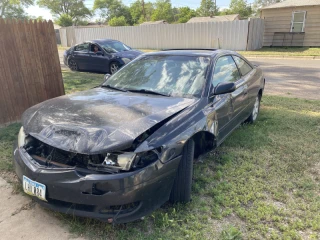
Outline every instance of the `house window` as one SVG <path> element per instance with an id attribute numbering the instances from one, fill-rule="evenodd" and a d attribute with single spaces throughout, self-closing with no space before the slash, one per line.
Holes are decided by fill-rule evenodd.
<path id="1" fill-rule="evenodd" d="M 297 12 L 293 12 L 292 15 L 291 32 L 304 32 L 305 22 L 306 11 L 295 11 Z"/>

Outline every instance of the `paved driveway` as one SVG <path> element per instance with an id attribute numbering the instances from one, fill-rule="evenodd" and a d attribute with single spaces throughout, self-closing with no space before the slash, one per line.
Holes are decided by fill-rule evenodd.
<path id="1" fill-rule="evenodd" d="M 309 99 L 320 99 L 320 60 L 298 59 L 271 59 L 248 58 L 253 63 L 260 66 L 264 71 L 266 79 L 266 85 L 265 92 L 266 94 L 288 96 Z"/>

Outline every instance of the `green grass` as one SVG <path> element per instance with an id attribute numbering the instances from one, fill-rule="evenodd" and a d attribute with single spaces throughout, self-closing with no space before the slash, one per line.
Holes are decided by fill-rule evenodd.
<path id="1" fill-rule="evenodd" d="M 15 123 L 8 126 L 9 127 L 0 128 L 0 172 L 5 171 L 9 171 L 9 172 L 13 171 L 12 155 L 13 145 L 14 141 L 17 139 L 17 135 L 19 131 L 21 125 L 19 123 Z"/>
<path id="2" fill-rule="evenodd" d="M 267 47 L 263 47 L 263 48 L 253 51 L 236 51 L 245 56 L 270 56 L 279 57 L 306 56 L 310 56 L 314 57 L 316 56 L 320 56 L 320 48 L 318 47 L 271 47 L 273 48 Z M 161 50 L 151 49 L 138 49 L 146 53 L 159 51 Z M 69 48 L 67 47 L 62 47 L 58 44 L 58 50 L 65 50 Z"/>
<path id="3" fill-rule="evenodd" d="M 104 74 L 93 73 L 83 72 L 75 72 L 68 70 L 62 70 L 62 72 L 64 83 L 65 90 L 66 94 L 68 94 L 74 92 L 80 91 L 92 88 L 101 84 L 104 80 Z"/>
<path id="4" fill-rule="evenodd" d="M 264 95 L 260 114 L 257 122 L 253 125 L 244 125 L 239 128 L 214 152 L 209 154 L 200 161 L 195 163 L 195 168 L 192 198 L 192 202 L 185 204 L 166 204 L 141 221 L 113 226 L 95 220 L 75 217 L 57 213 L 53 214 L 70 227 L 71 232 L 93 239 L 240 239 L 320 239 L 320 233 L 320 133 L 320 101 L 315 101 Z M 0 171 L 12 172 L 11 154 L 13 142 L 16 138 L 20 125 L 14 124 L 0 130 Z M 63 75 L 66 86 L 67 92 L 77 91 L 95 86 L 100 83 L 103 75 L 64 71 Z"/>
<path id="5" fill-rule="evenodd" d="M 215 152 L 210 154 L 202 161 L 196 163 L 195 168 L 192 201 L 185 205 L 173 205 L 167 204 L 142 221 L 133 223 L 113 226 L 98 221 L 57 214 L 64 222 L 70 225 L 71 231 L 95 239 L 307 239 L 320 239 L 320 197 L 319 193 L 320 167 L 319 161 L 320 157 L 320 101 L 313 101 L 270 96 L 264 96 L 260 115 L 256 124 L 240 126 Z"/>
<path id="6" fill-rule="evenodd" d="M 260 56 L 267 56 L 265 55 L 272 56 L 279 56 L 283 57 L 288 56 L 288 57 L 293 56 L 320 56 L 320 48 L 302 47 L 271 47 L 273 48 L 268 47 L 264 47 L 260 49 L 253 51 L 238 51 L 239 53 L 244 55 L 245 56 L 253 56 L 251 55 Z"/>
<path id="7" fill-rule="evenodd" d="M 261 48 L 261 49 L 253 51 L 236 51 L 238 52 L 244 56 L 267 56 L 282 57 L 303 56 L 320 56 L 320 48 L 302 47 L 272 47 L 274 48 L 266 47 Z M 140 49 L 141 51 L 146 52 L 154 52 L 159 50 L 147 49 Z"/>
<path id="8" fill-rule="evenodd" d="M 66 50 L 70 48 L 71 47 L 64 47 L 58 44 L 57 46 L 58 50 Z"/>

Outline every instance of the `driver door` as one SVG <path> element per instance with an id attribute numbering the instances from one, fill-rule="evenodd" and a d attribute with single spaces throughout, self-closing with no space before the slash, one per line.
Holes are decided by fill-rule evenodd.
<path id="1" fill-rule="evenodd" d="M 91 58 L 91 65 L 93 69 L 93 70 L 103 72 L 108 72 L 108 70 L 107 68 L 109 64 L 109 59 L 108 54 L 105 53 L 99 46 L 95 44 L 91 44 L 90 47 L 90 51 L 89 51 Z M 95 53 L 94 51 L 94 47 L 97 46 L 99 50 L 98 53 Z"/>
<path id="2" fill-rule="evenodd" d="M 85 70 L 90 70 L 91 66 L 90 65 L 90 58 L 91 58 L 89 54 L 89 43 L 83 43 L 74 47 L 74 50 L 72 54 L 73 59 L 75 60 L 78 65 L 79 68 Z"/>
<path id="3" fill-rule="evenodd" d="M 236 127 L 233 122 L 234 113 L 235 93 L 227 93 L 215 96 L 212 103 L 212 109 L 214 113 L 216 119 L 217 129 L 217 141 L 219 145 L 232 131 Z M 240 79 L 240 75 L 237 67 L 233 59 L 230 55 L 225 56 L 221 56 L 216 62 L 215 67 L 212 78 L 212 88 L 216 87 L 219 83 L 226 82 L 235 82 Z"/>

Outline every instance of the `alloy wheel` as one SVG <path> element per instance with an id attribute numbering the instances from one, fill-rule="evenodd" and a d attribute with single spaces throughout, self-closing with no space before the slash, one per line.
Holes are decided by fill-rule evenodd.
<path id="1" fill-rule="evenodd" d="M 78 68 L 77 64 L 74 60 L 70 60 L 69 62 L 69 66 L 71 70 L 76 71 L 78 70 Z"/>
<path id="2" fill-rule="evenodd" d="M 113 74 L 118 71 L 119 67 L 116 63 L 112 63 L 110 66 L 110 70 L 111 74 Z"/>

